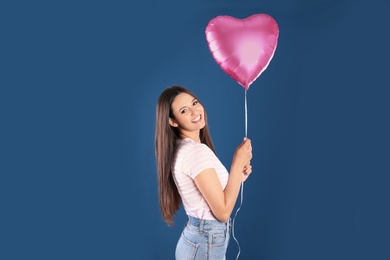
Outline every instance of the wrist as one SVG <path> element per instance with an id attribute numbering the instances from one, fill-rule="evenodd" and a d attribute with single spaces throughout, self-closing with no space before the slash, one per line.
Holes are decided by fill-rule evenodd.
<path id="1" fill-rule="evenodd" d="M 237 163 L 233 163 L 231 166 L 231 173 L 236 173 L 236 172 L 240 174 L 242 173 L 244 166 L 241 166 L 241 165 Z"/>

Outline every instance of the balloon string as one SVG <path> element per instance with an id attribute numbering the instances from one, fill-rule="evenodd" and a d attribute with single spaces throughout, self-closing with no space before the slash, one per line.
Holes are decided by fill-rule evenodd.
<path id="1" fill-rule="evenodd" d="M 236 260 L 239 258 L 240 252 L 240 246 L 238 240 L 236 239 L 234 229 L 235 231 L 235 219 L 237 215 L 237 214 L 241 207 L 243 202 L 243 192 L 244 186 L 243 177 L 245 176 L 242 176 L 241 188 L 240 201 L 240 205 L 236 211 L 233 220 L 232 227 L 232 231 L 233 237 L 238 247 L 238 253 L 236 257 Z M 247 137 L 247 92 L 245 89 L 245 137 Z"/>
<path id="2" fill-rule="evenodd" d="M 245 89 L 245 137 L 247 137 L 247 92 Z"/>
<path id="3" fill-rule="evenodd" d="M 241 249 L 240 251 L 240 246 L 238 240 L 236 239 L 234 229 L 235 231 L 235 219 L 237 215 L 237 214 L 241 207 L 243 202 L 243 192 L 244 184 L 242 180 L 241 185 L 241 194 L 240 205 L 236 211 L 235 215 L 232 222 L 232 231 L 233 237 L 236 243 L 237 243 L 238 249 L 238 253 L 236 257 L 236 260 L 239 258 L 240 253 Z"/>

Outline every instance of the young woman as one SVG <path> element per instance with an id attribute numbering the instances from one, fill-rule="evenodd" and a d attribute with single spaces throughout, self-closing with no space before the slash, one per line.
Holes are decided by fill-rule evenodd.
<path id="1" fill-rule="evenodd" d="M 201 259 L 220 260 L 224 259 L 230 235 L 230 217 L 236 202 L 239 193 L 241 182 L 246 180 L 252 171 L 250 163 L 252 156 L 252 149 L 250 140 L 246 138 L 235 151 L 229 173 L 216 156 L 207 125 L 206 111 L 198 99 L 186 88 L 179 86 L 173 86 L 164 90 L 157 101 L 156 117 L 155 147 L 158 176 L 159 198 L 160 206 L 163 218 L 169 225 L 173 223 L 173 217 L 182 202 L 189 219 L 177 244 L 175 256 L 177 260 Z"/>

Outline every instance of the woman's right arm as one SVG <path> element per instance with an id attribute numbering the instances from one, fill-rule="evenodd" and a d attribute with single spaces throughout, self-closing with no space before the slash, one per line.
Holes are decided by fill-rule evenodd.
<path id="1" fill-rule="evenodd" d="M 250 174 L 250 161 L 252 157 L 252 150 L 251 141 L 246 138 L 242 144 L 236 149 L 233 159 L 227 184 L 224 190 L 223 190 L 216 172 L 214 168 L 207 169 L 198 174 L 194 179 L 197 186 L 210 207 L 214 215 L 219 221 L 224 222 L 228 221 L 235 205 L 239 192 L 241 183 L 243 179 L 242 175 L 245 169 L 247 169 L 246 174 Z"/>

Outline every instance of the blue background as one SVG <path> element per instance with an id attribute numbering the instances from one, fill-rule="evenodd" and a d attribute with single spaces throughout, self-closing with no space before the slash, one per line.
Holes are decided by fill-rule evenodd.
<path id="1" fill-rule="evenodd" d="M 219 14 L 244 18 L 256 13 L 267 13 L 275 18 L 280 28 L 278 47 L 269 67 L 251 86 L 248 92 L 248 135 L 253 141 L 253 173 L 244 186 L 244 201 L 236 220 L 235 234 L 241 245 L 241 259 L 317 259 L 390 259 L 389 166 L 389 35 L 388 1 L 382 0 L 283 0 L 265 1 L 211 0 L 185 1 L 14 1 L 0 3 L 0 147 L 1 151 L 0 176 L 0 259 L 173 259 L 175 246 L 186 219 L 182 208 L 177 214 L 175 227 L 168 228 L 159 212 L 154 151 L 155 103 L 160 93 L 168 86 L 178 84 L 188 87 L 200 98 L 208 112 L 212 137 L 221 161 L 229 168 L 234 150 L 244 137 L 244 90 L 215 63 L 208 49 L 204 33 L 208 21 Z M 239 249 L 232 239 L 228 251 L 228 259 L 234 259 Z"/>

